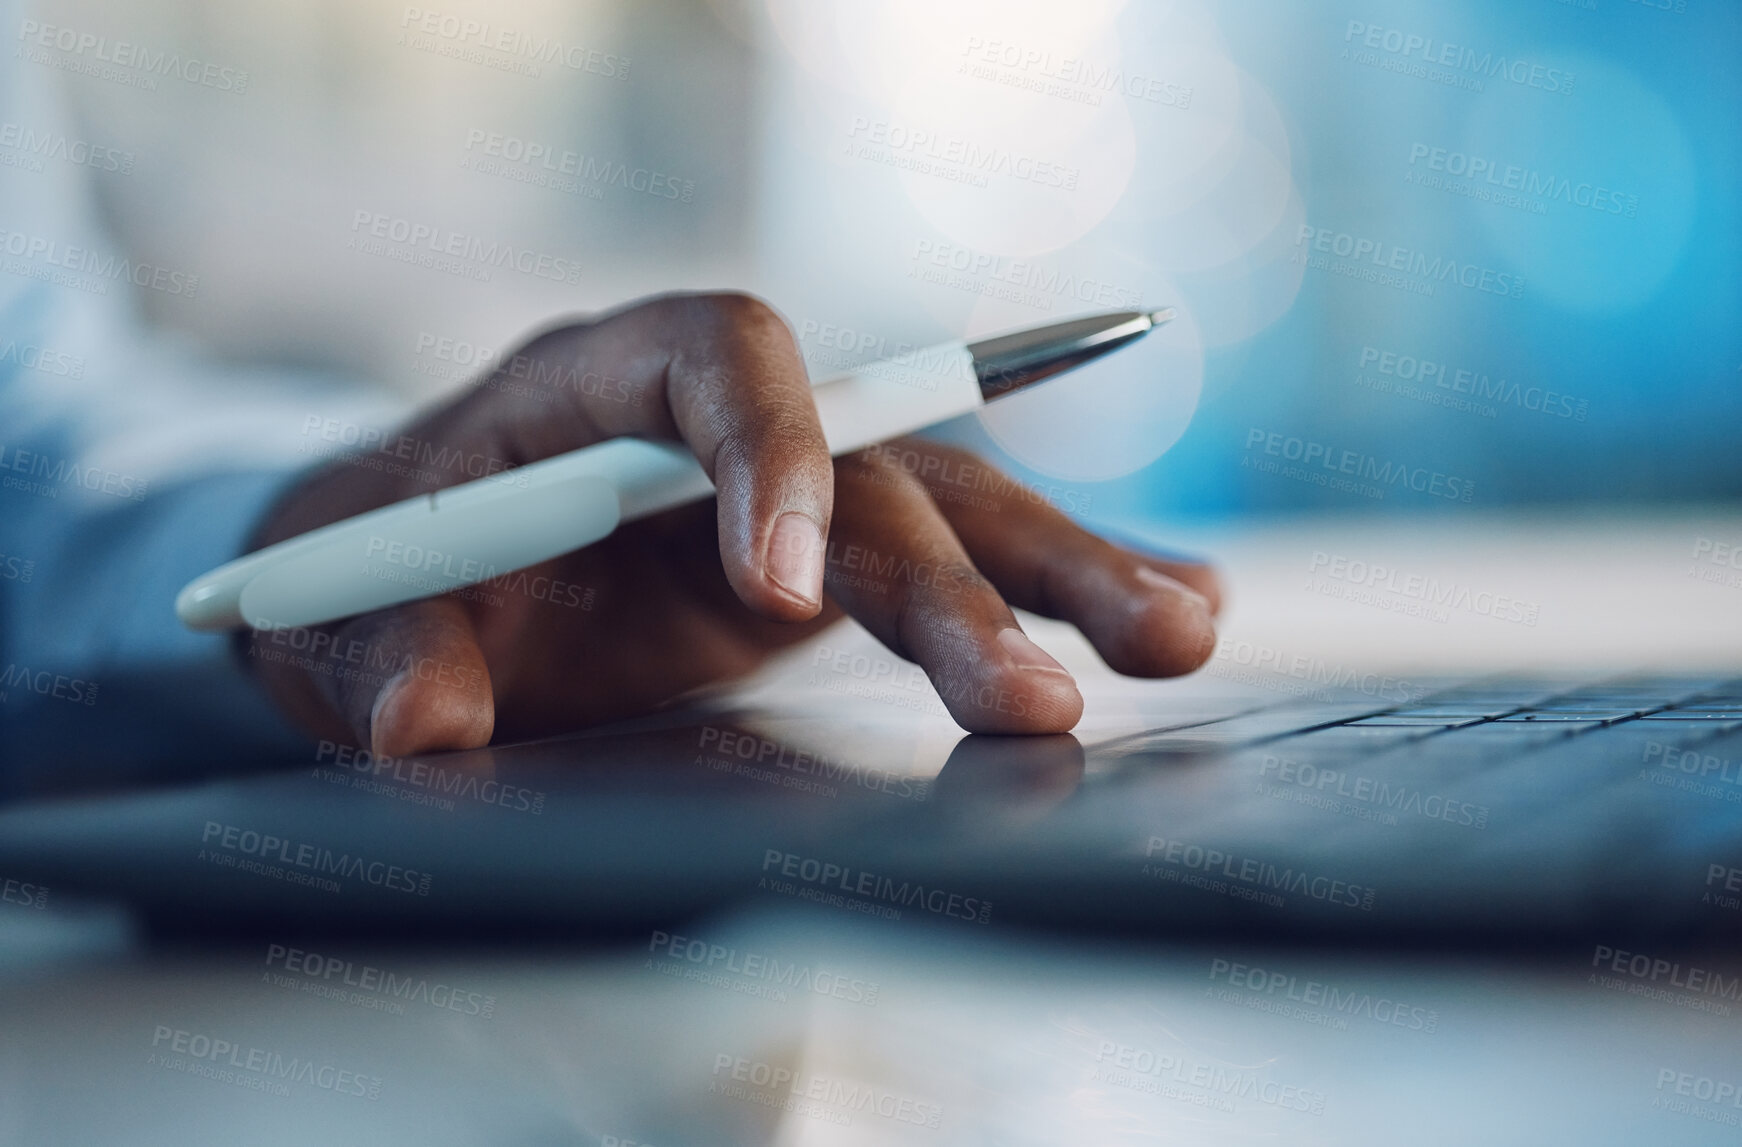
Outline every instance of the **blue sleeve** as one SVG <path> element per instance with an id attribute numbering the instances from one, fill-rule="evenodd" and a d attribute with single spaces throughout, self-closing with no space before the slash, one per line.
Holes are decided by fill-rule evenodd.
<path id="1" fill-rule="evenodd" d="M 46 161 L 30 167 L 0 166 L 0 794 L 204 773 L 308 757 L 309 746 L 270 705 L 226 637 L 184 631 L 172 613 L 175 594 L 191 578 L 238 555 L 257 522 L 309 458 L 306 428 L 317 413 L 376 426 L 403 413 L 401 407 L 339 379 L 216 365 L 134 315 L 127 277 L 80 274 L 68 266 L 127 266 L 98 225 L 84 168 Z M 0 121 L 46 139 L 70 130 L 49 70 L 23 66 L 0 69 Z M 0 0 L 0 20 L 17 12 L 12 0 Z"/>
<path id="2" fill-rule="evenodd" d="M 109 505 L 68 506 L 65 483 L 51 487 L 60 497 L 29 491 L 44 484 L 27 469 L 0 478 L 24 484 L 0 491 L 0 641 L 0 692 L 6 764 L 0 782 L 11 793 L 184 776 L 309 758 L 306 742 L 275 711 L 238 659 L 228 636 L 188 632 L 173 617 L 173 596 L 188 579 L 240 553 L 248 533 L 288 479 L 282 471 L 209 473 Z"/>

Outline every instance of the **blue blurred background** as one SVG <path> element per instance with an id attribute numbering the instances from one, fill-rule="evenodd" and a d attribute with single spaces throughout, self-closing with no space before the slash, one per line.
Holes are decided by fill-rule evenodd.
<path id="1" fill-rule="evenodd" d="M 1266 482 L 1239 467 L 1241 432 L 1253 420 L 1366 451 L 1431 464 L 1474 480 L 1481 503 L 1732 498 L 1742 491 L 1742 275 L 1738 150 L 1742 137 L 1742 6 L 1690 0 L 1680 12 L 1633 0 L 1593 0 L 1382 5 L 1349 8 L 1350 17 L 1573 73 L 1565 96 L 1489 77 L 1479 93 L 1342 59 L 1353 20 L 1326 5 L 1222 4 L 1218 10 L 1234 56 L 1269 85 L 1295 144 L 1294 173 L 1312 223 L 1498 269 L 1525 281 L 1515 300 L 1440 284 L 1430 298 L 1309 270 L 1292 310 L 1245 346 L 1210 354 L 1205 373 L 1225 379 L 1178 447 L 1148 473 L 1140 504 L 1213 512 L 1331 503 L 1337 495 L 1291 482 Z M 1407 181 L 1423 175 L 1419 144 L 1490 161 L 1552 177 L 1560 197 L 1524 194 L 1529 210 Z M 1482 410 L 1463 411 L 1355 384 L 1366 346 L 1445 364 L 1452 376 L 1418 388 L 1442 399 L 1476 399 Z M 1456 388 L 1459 369 L 1510 381 L 1496 402 Z M 1620 214 L 1615 197 L 1581 208 L 1582 183 L 1630 196 Z M 1419 511 L 1441 500 L 1389 495 L 1378 505 Z"/>
<path id="2" fill-rule="evenodd" d="M 1520 503 L 1723 499 L 1742 493 L 1742 323 L 1738 323 L 1738 111 L 1742 109 L 1742 7 L 1689 0 L 1685 12 L 1622 0 L 1277 5 L 1227 2 L 1114 6 L 1105 33 L 1048 39 L 1047 20 L 1006 12 L 993 49 L 975 43 L 985 25 L 948 28 L 948 45 L 975 44 L 965 55 L 1040 127 L 1019 115 L 1002 143 L 1055 148 L 1084 173 L 1081 188 L 1120 178 L 1119 145 L 1132 147 L 1127 186 L 1090 227 L 1053 227 L 1036 265 L 1140 289 L 1146 303 L 1179 303 L 1192 319 L 1191 336 L 1108 363 L 1031 400 L 1036 412 L 961 436 L 997 448 L 1031 480 L 1089 492 L 1094 518 L 1207 517 L 1307 509 L 1431 513 Z M 898 282 L 926 242 L 1014 260 L 1021 255 L 1023 209 L 993 227 L 940 191 L 910 195 L 927 219 L 891 221 L 894 185 L 923 177 L 860 171 L 877 192 L 830 186 L 812 141 L 829 133 L 816 96 L 854 102 L 807 73 L 773 96 L 776 147 L 792 149 L 769 194 L 790 226 L 773 235 L 776 292 L 819 298 L 868 326 L 910 330 L 926 304 L 963 323 L 933 298 L 903 298 Z M 917 130 L 997 137 L 997 118 L 937 80 L 935 66 L 867 115 Z M 1110 90 L 1092 114 L 1066 103 L 1097 87 L 1094 64 L 1190 89 L 1187 107 Z M 997 262 L 955 284 L 959 291 L 1034 280 Z M 1040 308 L 982 302 L 968 328 L 996 327 Z M 1185 429 L 1178 401 L 1144 388 L 1176 388 L 1197 373 L 1202 393 Z M 1049 121 L 1111 113 L 1126 122 L 1074 136 Z M 872 309 L 848 301 L 868 276 L 900 303 Z M 1077 421 L 1084 408 L 1136 425 L 1130 436 Z M 844 260 L 862 268 L 847 287 L 831 280 Z M 1192 134 L 1191 120 L 1218 121 L 1217 139 Z M 915 11 L 911 29 L 949 22 Z"/>
<path id="3" fill-rule="evenodd" d="M 1706 502 L 1742 495 L 1742 323 L 1738 113 L 1742 106 L 1742 8 L 1731 0 L 1381 0 L 1287 5 L 1246 0 L 1082 0 L 1078 3 L 750 0 L 445 2 L 437 13 L 560 38 L 630 59 L 624 76 L 547 65 L 532 76 L 461 42 L 414 34 L 429 6 L 325 0 L 304 6 L 157 0 L 97 15 L 71 0 L 45 0 L 40 16 L 197 51 L 251 72 L 246 95 L 221 98 L 194 86 L 144 93 L 75 74 L 57 74 L 91 135 L 138 156 L 129 174 L 91 172 L 109 223 L 130 248 L 202 275 L 202 298 L 143 300 L 156 324 L 194 335 L 227 359 L 317 367 L 423 402 L 467 381 L 468 354 L 505 348 L 552 317 L 674 287 L 749 287 L 782 308 L 817 376 L 900 348 L 1110 307 L 1177 305 L 1182 319 L 1141 346 L 950 428 L 1087 519 L 1206 519 L 1315 510 L 1436 515 L 1529 503 Z M 345 249 L 359 209 L 422 221 L 579 260 L 585 274 L 561 285 L 512 274 L 480 283 Z M 538 185 L 514 160 L 480 171 L 478 133 L 540 143 L 690 181 L 690 198 Z"/>

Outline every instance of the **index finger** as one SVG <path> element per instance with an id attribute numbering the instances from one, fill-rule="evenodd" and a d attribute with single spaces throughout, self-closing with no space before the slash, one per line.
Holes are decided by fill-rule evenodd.
<path id="1" fill-rule="evenodd" d="M 748 295 L 727 294 L 662 296 L 590 323 L 559 328 L 536 338 L 463 401 L 502 409 L 503 395 L 517 409 L 517 432 L 531 461 L 622 434 L 684 441 L 718 490 L 719 547 L 725 572 L 738 597 L 753 610 L 772 619 L 795 621 L 814 617 L 821 608 L 824 548 L 833 506 L 833 469 L 802 359 L 787 325 L 770 306 Z M 550 417 L 553 405 L 569 416 Z"/>

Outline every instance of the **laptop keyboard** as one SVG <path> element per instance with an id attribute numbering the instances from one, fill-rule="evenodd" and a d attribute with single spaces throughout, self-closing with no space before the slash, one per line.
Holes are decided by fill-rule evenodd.
<path id="1" fill-rule="evenodd" d="M 1295 699 L 1201 722 L 1155 729 L 1089 747 L 1108 780 L 1098 812 L 1116 836 L 1171 839 L 1290 871 L 1325 873 L 1377 891 L 1375 910 L 1343 917 L 1304 903 L 1279 911 L 1310 927 L 1371 924 L 1441 931 L 1508 921 L 1518 928 L 1576 928 L 1597 919 L 1612 927 L 1742 932 L 1742 911 L 1709 894 L 1710 872 L 1742 866 L 1742 680 L 1566 682 L 1488 681 L 1450 687 L 1410 702 L 1326 704 Z M 1185 920 L 1227 911 L 1231 893 L 1168 887 L 1154 911 L 1159 918 Z"/>
<path id="2" fill-rule="evenodd" d="M 1351 703 L 1340 706 L 1284 704 L 1259 708 L 1214 721 L 1155 730 L 1096 746 L 1098 752 L 1117 756 L 1245 748 L 1285 741 L 1297 746 L 1309 738 L 1312 748 L 1336 746 L 1340 751 L 1381 750 L 1412 741 L 1424 754 L 1478 745 L 1503 757 L 1510 751 L 1523 752 L 1546 739 L 1588 735 L 1638 722 L 1674 739 L 1720 735 L 1742 728 L 1742 679 L 1715 682 L 1653 683 L 1635 687 L 1598 685 L 1554 691 L 1526 684 L 1461 686 L 1430 695 L 1418 701 L 1391 706 Z"/>

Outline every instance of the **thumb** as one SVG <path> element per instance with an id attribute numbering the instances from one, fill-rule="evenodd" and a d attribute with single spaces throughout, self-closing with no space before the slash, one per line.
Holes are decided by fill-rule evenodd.
<path id="1" fill-rule="evenodd" d="M 346 624 L 337 636 L 344 643 L 356 642 L 367 651 L 368 670 L 338 674 L 331 679 L 329 696 L 354 733 L 375 755 L 397 757 L 429 752 L 476 748 L 488 745 L 494 726 L 494 699 L 488 669 L 469 615 L 457 599 L 436 597 L 364 615 Z"/>

